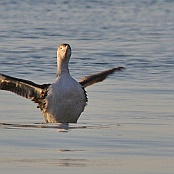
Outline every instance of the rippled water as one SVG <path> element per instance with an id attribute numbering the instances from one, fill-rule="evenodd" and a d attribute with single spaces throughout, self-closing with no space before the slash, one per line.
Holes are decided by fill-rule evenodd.
<path id="1" fill-rule="evenodd" d="M 132 1 L 126 0 L 122 1 L 114 0 L 106 1 L 102 0 L 92 1 L 69 1 L 61 0 L 43 1 L 26 0 L 22 1 L 12 0 L 0 1 L 0 73 L 28 79 L 38 83 L 49 83 L 54 81 L 56 72 L 56 50 L 58 45 L 62 43 L 70 43 L 73 52 L 70 64 L 70 70 L 73 77 L 79 80 L 84 76 L 116 66 L 124 66 L 127 70 L 115 74 L 103 82 L 87 88 L 89 103 L 77 124 L 71 124 L 66 132 L 61 132 L 57 124 L 45 124 L 40 112 L 32 102 L 8 92 L 0 91 L 0 167 L 2 173 L 29 173 L 33 172 L 42 173 L 117 173 L 161 173 L 172 174 L 174 170 L 174 81 L 174 69 L 174 0 L 166 0 Z"/>

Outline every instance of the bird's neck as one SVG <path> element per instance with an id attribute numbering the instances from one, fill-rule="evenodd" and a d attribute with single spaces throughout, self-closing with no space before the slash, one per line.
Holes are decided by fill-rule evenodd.
<path id="1" fill-rule="evenodd" d="M 65 73 L 68 73 L 69 75 L 69 70 L 68 66 L 69 60 L 63 60 L 59 58 L 57 58 L 57 67 L 58 65 L 57 70 L 57 76 L 59 76 Z"/>

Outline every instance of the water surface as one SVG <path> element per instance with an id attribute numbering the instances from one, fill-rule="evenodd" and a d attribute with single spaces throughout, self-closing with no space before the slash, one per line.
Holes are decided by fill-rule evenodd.
<path id="1" fill-rule="evenodd" d="M 170 0 L 148 1 L 120 1 L 116 0 L 106 1 L 54 1 L 48 2 L 44 0 L 38 2 L 26 0 L 22 1 L 14 0 L 0 1 L 0 72 L 17 77 L 32 80 L 37 83 L 50 83 L 54 81 L 56 73 L 56 50 L 58 45 L 62 43 L 69 43 L 72 48 L 72 56 L 70 64 L 71 75 L 78 80 L 87 75 L 117 66 L 127 67 L 125 71 L 111 76 L 106 81 L 87 88 L 89 103 L 77 124 L 69 124 L 69 130 L 61 132 L 56 124 L 44 124 L 44 119 L 34 103 L 23 98 L 8 92 L 0 91 L 0 167 L 2 173 L 55 173 L 59 172 L 68 173 L 134 173 L 172 174 L 174 170 L 174 85 L 174 53 L 173 49 L 174 41 L 174 1 Z"/>

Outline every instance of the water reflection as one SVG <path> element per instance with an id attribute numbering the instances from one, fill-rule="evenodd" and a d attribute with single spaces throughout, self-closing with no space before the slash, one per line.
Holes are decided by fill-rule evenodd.
<path id="1" fill-rule="evenodd" d="M 76 123 L 70 123 L 72 124 L 66 123 L 36 123 L 30 124 L 14 123 L 6 123 L 2 122 L 4 123 L 0 123 L 0 128 L 3 129 L 25 129 L 29 128 L 48 129 L 57 129 L 58 132 L 68 132 L 68 130 L 77 129 L 109 129 L 113 127 L 122 126 L 119 124 L 103 124 L 97 123 L 99 124 L 90 123 L 92 124 L 80 123 L 82 124 Z"/>
<path id="2" fill-rule="evenodd" d="M 78 167 L 82 167 L 86 166 L 86 161 L 88 160 L 84 159 L 59 159 L 52 162 L 52 163 L 57 165 L 60 166 L 67 166 L 65 167 L 71 166 Z"/>
<path id="3" fill-rule="evenodd" d="M 48 164 L 54 165 L 56 166 L 69 167 L 67 166 L 72 167 L 82 167 L 86 166 L 87 160 L 85 159 L 73 159 L 69 158 L 61 159 L 50 159 L 52 160 L 40 158 L 41 159 L 24 159 L 26 158 L 18 159 L 7 159 L 9 158 L 0 160 L 0 162 L 5 163 L 11 164 L 15 164 L 19 166 L 23 166 L 24 162 L 26 164 L 27 162 L 27 166 L 31 166 L 34 167 L 35 165 L 40 166 L 38 165 L 43 165 L 43 163 Z"/>
<path id="4" fill-rule="evenodd" d="M 0 123 L 0 128 L 12 129 L 15 128 L 52 128 L 56 129 L 61 132 L 62 132 L 66 131 L 65 132 L 69 130 L 69 125 L 68 123 L 64 123 L 50 124 L 43 123 L 27 124 L 11 123 Z"/>

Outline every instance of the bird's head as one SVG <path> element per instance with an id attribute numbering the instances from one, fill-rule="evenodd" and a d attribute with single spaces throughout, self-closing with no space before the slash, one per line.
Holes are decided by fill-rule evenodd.
<path id="1" fill-rule="evenodd" d="M 69 60 L 71 55 L 71 48 L 69 44 L 62 44 L 58 47 L 57 52 L 57 58 L 61 59 L 62 60 Z"/>

